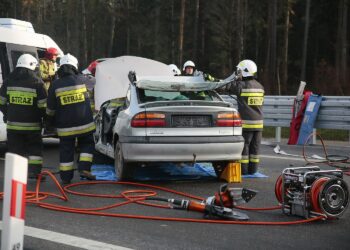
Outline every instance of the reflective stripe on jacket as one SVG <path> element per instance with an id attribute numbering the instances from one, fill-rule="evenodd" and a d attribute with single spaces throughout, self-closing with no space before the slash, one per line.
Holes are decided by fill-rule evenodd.
<path id="1" fill-rule="evenodd" d="M 262 108 L 264 100 L 264 89 L 262 85 L 257 81 L 253 79 L 248 79 L 242 81 L 232 82 L 230 88 L 230 94 L 233 94 L 237 96 L 238 110 L 241 116 L 242 120 L 242 125 L 243 129 L 250 130 L 259 131 L 263 129 L 263 113 Z"/>
<path id="2" fill-rule="evenodd" d="M 85 78 L 80 75 L 71 74 L 54 81 L 49 88 L 46 114 L 49 116 L 54 117 L 54 124 L 57 129 L 57 133 L 59 137 L 77 136 L 79 135 L 91 133 L 95 130 L 95 126 L 91 109 L 89 97 L 84 80 Z"/>
<path id="3" fill-rule="evenodd" d="M 1 87 L 0 92 L 0 108 L 7 120 L 7 129 L 13 131 L 20 133 L 31 133 L 35 131 L 40 132 L 41 130 L 42 119 L 45 114 L 46 100 L 46 93 L 41 80 L 36 74 L 35 72 L 28 69 L 19 67 L 15 69 Z"/>

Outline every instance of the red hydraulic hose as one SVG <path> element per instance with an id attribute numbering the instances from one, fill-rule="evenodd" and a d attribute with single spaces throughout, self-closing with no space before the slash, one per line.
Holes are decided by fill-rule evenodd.
<path id="1" fill-rule="evenodd" d="M 104 181 L 91 181 L 75 183 L 62 187 L 52 173 L 48 171 L 43 171 L 38 179 L 35 192 L 29 191 L 27 193 L 27 201 L 35 204 L 40 207 L 56 211 L 92 215 L 125 218 L 140 219 L 164 221 L 190 222 L 203 223 L 226 224 L 255 225 L 292 225 L 306 223 L 324 219 L 326 216 L 319 216 L 307 219 L 303 219 L 294 221 L 236 221 L 224 220 L 202 219 L 185 218 L 169 217 L 151 216 L 128 214 L 124 214 L 108 212 L 101 212 L 105 210 L 118 207 L 132 203 L 160 208 L 172 208 L 168 205 L 161 205 L 144 201 L 148 197 L 157 195 L 156 189 L 158 190 L 200 201 L 204 201 L 204 198 L 175 190 L 152 185 L 130 182 Z M 59 205 L 42 201 L 49 197 L 57 198 L 64 201 L 68 201 L 67 193 L 75 195 L 90 197 L 103 198 L 124 199 L 124 201 L 105 206 L 93 208 L 77 208 Z M 154 190 L 145 190 L 141 189 L 124 191 L 118 195 L 96 194 L 78 192 L 72 190 L 69 188 L 86 185 L 97 185 L 99 184 L 126 185 L 135 186 L 139 188 L 150 188 Z M 48 175 L 54 182 L 60 191 L 61 195 L 45 192 L 40 192 L 41 179 L 43 175 Z M 280 206 L 273 206 L 275 207 L 259 208 L 236 207 L 236 208 L 247 210 L 271 210 L 280 209 Z M 2 193 L 0 193 L 0 198 L 2 198 Z"/>

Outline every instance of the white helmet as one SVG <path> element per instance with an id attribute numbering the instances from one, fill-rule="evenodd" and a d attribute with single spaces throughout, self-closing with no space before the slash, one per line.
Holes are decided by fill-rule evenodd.
<path id="1" fill-rule="evenodd" d="M 60 66 L 67 64 L 70 65 L 74 66 L 77 70 L 78 68 L 78 62 L 77 58 L 72 55 L 68 53 L 67 54 L 63 56 L 60 60 Z"/>
<path id="2" fill-rule="evenodd" d="M 195 68 L 195 65 L 193 61 L 188 60 L 188 61 L 185 62 L 183 66 L 183 70 L 184 72 L 186 67 L 191 67 Z"/>
<path id="3" fill-rule="evenodd" d="M 16 67 L 23 67 L 31 70 L 34 71 L 38 64 L 38 60 L 33 56 L 29 54 L 24 54 L 19 57 L 17 62 Z"/>
<path id="4" fill-rule="evenodd" d="M 257 67 L 255 63 L 253 61 L 249 60 L 242 60 L 237 66 L 237 70 L 241 71 L 242 77 L 252 77 L 256 75 L 257 71 Z"/>
<path id="5" fill-rule="evenodd" d="M 174 76 L 182 75 L 181 74 L 181 72 L 175 64 L 172 64 L 168 65 L 170 69 Z"/>

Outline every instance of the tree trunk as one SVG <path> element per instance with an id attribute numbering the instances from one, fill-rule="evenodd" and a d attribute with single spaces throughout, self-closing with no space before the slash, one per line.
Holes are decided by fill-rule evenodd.
<path id="1" fill-rule="evenodd" d="M 195 7 L 195 12 L 194 29 L 193 46 L 193 59 L 196 63 L 198 60 L 198 45 L 197 47 L 198 41 L 198 30 L 199 18 L 200 0 L 196 0 Z"/>
<path id="2" fill-rule="evenodd" d="M 181 65 L 182 65 L 183 61 L 183 49 L 184 31 L 185 13 L 185 6 L 186 2 L 185 0 L 181 0 L 181 9 L 179 25 L 179 59 L 178 64 Z"/>
<path id="3" fill-rule="evenodd" d="M 269 9 L 267 33 L 268 35 L 267 39 L 268 41 L 267 46 L 267 50 L 265 62 L 264 73 L 264 80 L 268 89 L 266 90 L 271 92 L 271 94 L 273 93 L 276 85 L 276 25 L 277 5 L 276 0 L 272 0 L 270 1 L 269 2 Z"/>
<path id="4" fill-rule="evenodd" d="M 69 22 L 70 24 L 69 19 L 68 8 L 68 4 L 66 4 L 66 9 L 67 7 L 65 21 L 66 38 L 66 50 L 69 51 L 70 51 L 71 48 L 70 45 L 72 41 L 70 35 L 70 31 L 69 26 L 70 28 Z"/>
<path id="5" fill-rule="evenodd" d="M 235 55 L 236 53 L 237 62 L 241 61 L 242 57 L 241 44 L 242 46 L 242 14 L 243 16 L 242 9 L 242 0 L 237 0 L 236 11 L 236 25 L 235 30 L 237 42 L 236 45 L 236 50 Z"/>
<path id="6" fill-rule="evenodd" d="M 277 57 L 276 53 L 277 49 L 277 27 L 276 23 L 277 15 L 277 2 L 278 1 L 274 0 L 272 2 L 272 10 L 271 27 L 272 31 L 271 32 L 271 51 L 270 49 L 271 55 L 270 65 L 271 73 L 271 78 L 272 90 L 275 90 L 276 83 L 277 85 L 276 79 L 277 73 L 276 75 L 277 69 L 276 71 L 277 63 Z M 278 86 L 278 89 L 280 89 L 280 86 Z"/>
<path id="7" fill-rule="evenodd" d="M 290 17 L 291 1 L 287 0 L 286 7 L 284 25 L 285 30 L 284 31 L 283 46 L 282 50 L 281 67 L 281 89 L 283 93 L 284 91 L 285 93 L 287 84 L 288 78 L 288 53 L 289 35 Z"/>
<path id="8" fill-rule="evenodd" d="M 115 31 L 116 15 L 114 14 L 112 14 L 111 17 L 110 35 L 109 39 L 108 48 L 108 52 L 107 57 L 112 57 L 113 45 L 114 43 Z"/>
<path id="9" fill-rule="evenodd" d="M 160 17 L 160 4 L 161 4 L 159 0 L 157 0 L 155 3 L 156 6 L 154 20 L 155 20 L 154 33 L 154 58 L 155 60 L 159 60 L 160 41 L 159 37 Z"/>
<path id="10" fill-rule="evenodd" d="M 343 0 L 342 3 L 343 4 L 342 9 L 342 20 L 341 39 L 341 43 L 340 50 L 341 48 L 340 59 L 340 77 L 341 85 L 344 87 L 341 89 L 347 89 L 348 87 L 348 82 L 347 61 L 348 52 L 347 45 L 347 36 L 348 32 L 347 28 L 348 18 L 348 5 L 349 1 L 347 0 Z"/>
<path id="11" fill-rule="evenodd" d="M 201 43 L 200 51 L 200 55 L 202 62 L 205 57 L 206 42 L 205 38 L 206 34 L 206 28 L 205 30 L 206 24 L 204 14 L 204 9 L 202 6 L 201 11 L 201 40 L 200 45 Z M 204 4 L 203 2 L 202 5 Z"/>
<path id="12" fill-rule="evenodd" d="M 129 55 L 130 53 L 130 21 L 131 23 L 130 16 L 130 0 L 127 0 L 127 22 L 126 26 L 127 24 L 126 37 L 126 54 Z"/>
<path id="13" fill-rule="evenodd" d="M 234 45 L 236 41 L 236 35 L 234 29 L 231 27 L 234 27 L 235 23 L 235 6 L 234 1 L 231 2 L 230 11 L 230 22 L 229 24 L 231 28 L 230 27 L 229 46 L 229 50 L 228 67 L 228 71 L 230 72 L 223 72 L 226 74 L 233 73 L 231 72 L 235 71 L 235 67 L 233 67 L 239 63 L 235 61 L 234 60 Z"/>
<path id="14" fill-rule="evenodd" d="M 174 0 L 171 0 L 171 61 L 172 63 L 176 61 L 175 52 L 175 26 L 174 9 Z"/>
<path id="15" fill-rule="evenodd" d="M 302 60 L 301 71 L 301 79 L 299 80 L 305 81 L 306 79 L 306 70 L 307 52 L 307 45 L 308 39 L 309 25 L 310 19 L 309 14 L 310 10 L 311 0 L 307 0 L 306 4 L 305 21 L 304 35 L 303 44 Z"/>
<path id="16" fill-rule="evenodd" d="M 83 47 L 82 57 L 83 61 L 81 64 L 84 65 L 88 64 L 87 63 L 87 53 L 88 49 L 87 42 L 87 34 L 86 19 L 86 15 L 85 0 L 81 0 L 81 5 L 82 23 L 82 31 Z"/>
<path id="17" fill-rule="evenodd" d="M 13 5 L 13 14 L 14 18 L 17 18 L 17 0 L 14 0 L 12 1 Z"/>

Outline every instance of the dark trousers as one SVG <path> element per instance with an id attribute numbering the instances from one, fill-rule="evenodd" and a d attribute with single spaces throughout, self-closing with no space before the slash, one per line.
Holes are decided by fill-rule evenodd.
<path id="1" fill-rule="evenodd" d="M 60 175 L 62 180 L 66 181 L 70 181 L 74 176 L 74 159 L 75 145 L 76 139 L 77 141 L 80 152 L 78 164 L 78 171 L 90 171 L 92 163 L 93 157 L 94 145 L 93 134 L 89 134 L 85 135 L 73 137 L 60 137 L 60 142 L 59 146 L 60 154 Z"/>
<path id="2" fill-rule="evenodd" d="M 28 158 L 28 173 L 34 175 L 40 174 L 42 167 L 43 162 L 42 153 L 42 138 L 40 132 L 33 132 L 29 134 L 12 132 L 12 131 L 7 130 L 7 142 L 8 152 L 14 153 Z"/>
<path id="3" fill-rule="evenodd" d="M 259 154 L 262 135 L 262 131 L 255 131 L 243 130 L 243 136 L 245 141 L 244 146 L 242 153 L 241 168 L 243 176 L 245 174 L 253 174 L 257 172 L 260 159 Z"/>

